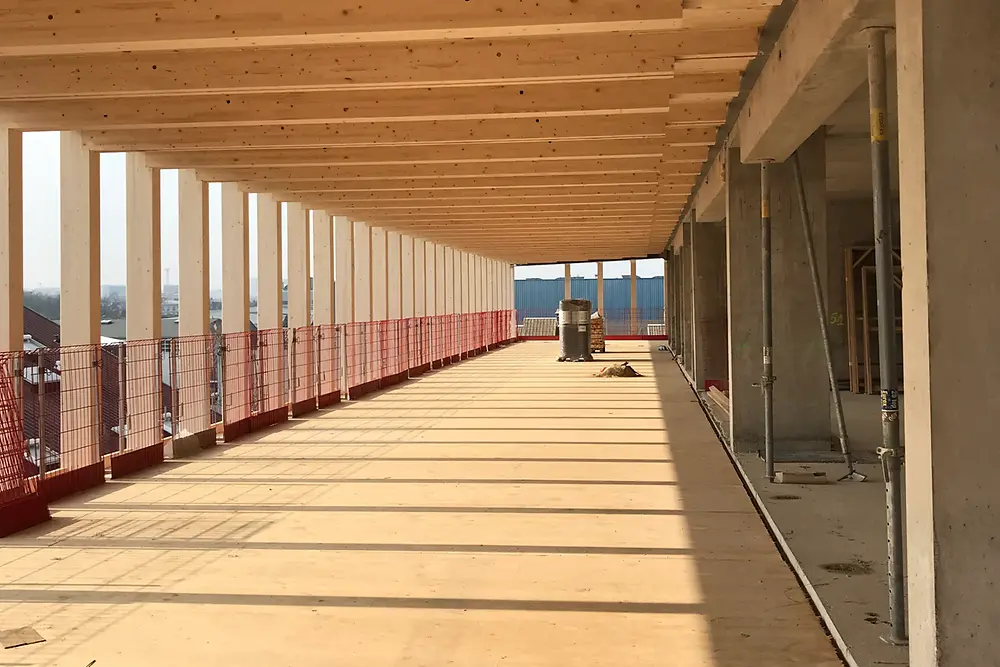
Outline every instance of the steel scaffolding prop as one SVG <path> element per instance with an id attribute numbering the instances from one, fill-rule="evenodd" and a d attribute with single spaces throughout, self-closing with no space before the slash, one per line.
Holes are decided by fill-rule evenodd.
<path id="1" fill-rule="evenodd" d="M 839 445 L 848 471 L 840 480 L 863 481 L 867 478 L 856 470 L 849 442 L 845 418 L 833 363 L 828 323 L 827 309 L 822 291 L 813 238 L 811 219 L 809 214 L 803 177 L 798 152 L 792 155 L 792 164 L 796 187 L 801 220 L 811 274 L 811 278 L 817 312 L 821 333 L 830 388 L 833 397 L 837 421 Z"/>
<path id="2" fill-rule="evenodd" d="M 761 201 L 762 315 L 762 374 L 760 386 L 763 395 L 765 467 L 767 479 L 773 482 L 775 477 L 774 462 L 773 408 L 773 384 L 775 380 L 773 376 L 772 349 L 773 342 L 772 299 L 771 218 L 770 212 L 771 182 L 769 164 L 764 162 L 761 166 Z"/>
<path id="3" fill-rule="evenodd" d="M 889 606 L 891 631 L 886 641 L 895 644 L 907 643 L 903 547 L 902 486 L 903 453 L 899 435 L 898 381 L 896 370 L 895 301 L 893 281 L 893 257 L 891 228 L 889 150 L 887 131 L 887 81 L 886 28 L 867 29 L 868 47 L 868 69 L 873 191 L 875 258 L 882 434 L 882 446 L 878 450 L 885 478 L 888 539 Z"/>

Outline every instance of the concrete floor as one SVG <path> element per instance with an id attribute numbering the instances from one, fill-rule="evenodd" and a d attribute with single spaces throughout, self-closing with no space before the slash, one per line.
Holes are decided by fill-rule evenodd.
<path id="1" fill-rule="evenodd" d="M 630 359 L 645 379 L 599 379 L 591 376 L 602 364 L 556 364 L 554 343 L 523 343 L 430 375 L 387 392 L 301 420 L 190 460 L 170 462 L 144 478 L 118 482 L 57 506 L 53 523 L 3 541 L 0 551 L 0 630 L 31 624 L 48 642 L 2 652 L 3 664 L 112 667 L 202 665 L 330 666 L 437 665 L 768 667 L 841 664 L 796 580 L 779 554 L 685 381 L 668 356 L 636 343 L 613 345 L 604 359 Z"/>
<path id="2" fill-rule="evenodd" d="M 881 639 L 888 631 L 887 551 L 885 513 L 885 488 L 880 464 L 861 464 L 857 468 L 869 478 L 863 483 L 838 483 L 819 486 L 769 484 L 766 479 L 763 461 L 756 455 L 740 455 L 739 460 L 769 513 L 817 592 L 857 665 L 908 665 L 907 647 L 891 646 Z M 878 396 L 858 395 L 841 392 L 852 451 L 865 456 L 865 460 L 878 460 L 874 452 L 881 444 L 880 400 Z M 826 471 L 828 479 L 835 480 L 845 473 L 843 464 L 781 465 L 778 470 Z M 853 573 L 830 571 L 826 566 L 842 563 L 860 566 L 860 571 Z"/>

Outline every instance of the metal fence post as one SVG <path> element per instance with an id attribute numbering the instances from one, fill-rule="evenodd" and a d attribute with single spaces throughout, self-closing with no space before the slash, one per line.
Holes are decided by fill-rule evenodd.
<path id="1" fill-rule="evenodd" d="M 126 407 L 127 387 L 126 382 L 127 378 L 126 371 L 126 352 L 127 348 L 125 343 L 118 343 L 118 373 L 119 395 L 119 423 L 118 427 L 119 433 L 119 452 L 124 452 L 127 447 L 127 411 Z"/>
<path id="2" fill-rule="evenodd" d="M 773 404 L 773 366 L 772 357 L 773 335 L 772 310 L 772 265 L 771 216 L 770 212 L 771 182 L 769 164 L 763 163 L 761 167 L 761 241 L 762 275 L 762 367 L 761 388 L 763 393 L 765 456 L 766 477 L 773 482 L 775 477 L 774 462 Z"/>
<path id="3" fill-rule="evenodd" d="M 37 353 L 36 378 L 37 384 L 38 406 L 38 459 L 39 481 L 43 480 L 45 476 L 47 464 L 46 457 L 45 399 L 46 389 L 45 374 L 46 376 L 45 366 L 44 349 L 39 349 Z"/>

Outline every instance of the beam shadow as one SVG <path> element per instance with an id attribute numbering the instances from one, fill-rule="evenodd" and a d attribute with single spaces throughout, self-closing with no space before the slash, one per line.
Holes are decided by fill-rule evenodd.
<path id="1" fill-rule="evenodd" d="M 230 540 L 94 538 L 67 537 L 51 544 L 46 542 L 40 546 L 97 549 L 141 549 L 175 551 L 257 550 L 351 552 L 490 554 L 569 555 L 660 556 L 690 556 L 693 550 L 686 548 L 660 547 L 637 547 L 534 545 L 454 544 L 433 544 L 278 542 L 249 542 Z M 12 541 L 9 546 L 22 547 L 39 547 L 38 541 Z"/>
<path id="2" fill-rule="evenodd" d="M 747 513 L 743 511 L 719 510 L 692 510 L 645 508 L 630 508 L 522 507 L 493 507 L 417 506 L 326 506 L 262 504 L 136 503 L 128 502 L 117 502 L 111 503 L 90 502 L 69 509 L 123 511 L 148 511 L 266 513 L 285 512 L 371 513 L 445 513 L 468 514 L 587 515 L 626 516 L 682 516 L 696 514 L 720 514 Z"/>
<path id="3" fill-rule="evenodd" d="M 266 484 L 396 484 L 463 484 L 523 486 L 532 485 L 564 486 L 569 485 L 598 486 L 676 486 L 675 481 L 644 480 L 599 480 L 514 479 L 434 478 L 362 478 L 340 477 L 301 477 L 275 478 L 229 477 L 222 475 L 211 476 L 154 477 L 131 480 L 136 486 L 143 483 L 162 484 L 223 483 L 236 485 L 251 484 L 255 485 Z M 380 459 L 372 458 L 364 461 L 374 462 Z"/>
<path id="4" fill-rule="evenodd" d="M 205 605 L 319 607 L 400 609 L 423 609 L 481 611 L 564 612 L 639 614 L 692 614 L 703 613 L 703 605 L 691 603 L 543 600 L 402 597 L 288 595 L 219 593 L 175 593 L 144 591 L 84 590 L 49 590 L 0 588 L 0 602 L 79 604 L 160 604 L 164 603 Z"/>

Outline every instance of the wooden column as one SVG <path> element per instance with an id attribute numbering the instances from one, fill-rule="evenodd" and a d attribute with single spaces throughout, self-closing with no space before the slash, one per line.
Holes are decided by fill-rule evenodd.
<path id="1" fill-rule="evenodd" d="M 414 238 L 404 234 L 401 238 L 401 255 L 400 259 L 401 275 L 401 317 L 406 318 L 415 317 L 415 290 L 416 284 L 415 275 Z"/>
<path id="2" fill-rule="evenodd" d="M 571 299 L 572 297 L 571 265 L 567 262 L 564 266 L 564 299 Z"/>
<path id="3" fill-rule="evenodd" d="M 199 181 L 194 170 L 178 170 L 178 232 L 179 246 L 182 250 L 179 254 L 178 294 L 179 298 L 179 335 L 184 336 L 203 336 L 209 334 L 210 293 L 209 282 L 209 210 L 208 182 Z"/>
<path id="4" fill-rule="evenodd" d="M 159 170 L 148 167 L 143 154 L 127 153 L 126 158 L 126 292 L 127 383 L 126 388 L 127 434 L 127 448 L 133 450 L 155 445 L 162 440 L 162 381 L 160 365 L 161 311 L 161 280 L 160 183 Z"/>
<path id="5" fill-rule="evenodd" d="M 372 320 L 371 257 L 371 229 L 364 222 L 354 222 L 354 302 L 353 321 L 363 322 Z"/>
<path id="6" fill-rule="evenodd" d="M 313 254 L 314 263 L 313 296 L 313 323 L 317 325 L 324 325 L 333 324 L 335 313 L 334 267 L 334 234 L 331 216 L 324 211 L 311 210 L 314 249 Z"/>
<path id="7" fill-rule="evenodd" d="M 221 187 L 222 219 L 223 312 L 223 332 L 228 333 L 249 332 L 249 224 L 248 195 L 240 190 L 236 183 L 223 183 Z"/>
<path id="8" fill-rule="evenodd" d="M 205 343 L 210 332 L 209 241 L 209 207 L 208 182 L 199 181 L 194 170 L 179 170 L 178 175 L 178 237 L 180 246 L 178 285 L 179 307 L 179 333 L 181 337 L 197 337 L 176 344 L 177 384 L 176 395 L 180 403 L 173 411 L 172 416 L 177 426 L 170 453 L 175 456 L 180 454 L 179 438 L 191 434 L 203 434 L 198 444 L 210 444 L 215 442 L 215 431 L 208 433 L 212 419 L 210 403 L 211 397 L 210 374 L 215 362 Z"/>
<path id="9" fill-rule="evenodd" d="M 0 126 L 0 351 L 23 350 L 23 186 L 22 135 L 21 131 Z"/>
<path id="10" fill-rule="evenodd" d="M 61 440 L 58 444 L 62 453 L 62 467 L 77 469 L 100 461 L 101 451 L 99 384 L 96 369 L 100 359 L 100 339 L 100 155 L 87 150 L 79 133 L 60 132 L 60 251 L 61 261 L 60 300 L 60 345 L 64 347 L 59 359 L 61 374 L 59 410 L 61 421 Z"/>
<path id="11" fill-rule="evenodd" d="M 354 224 L 348 219 L 337 215 L 333 218 L 335 265 L 335 304 L 336 310 L 335 321 L 340 325 L 354 320 L 354 284 L 355 280 L 354 267 Z"/>
<path id="12" fill-rule="evenodd" d="M 286 205 L 286 215 L 288 254 L 288 327 L 293 328 L 311 325 L 311 293 L 310 286 L 311 262 L 309 217 L 308 212 L 300 203 L 290 202 Z"/>
<path id="13" fill-rule="evenodd" d="M 387 231 L 379 227 L 371 227 L 371 291 L 372 297 L 371 308 L 373 321 L 382 321 L 387 319 L 388 307 L 388 274 L 387 251 Z"/>
<path id="14" fill-rule="evenodd" d="M 427 276 L 426 255 L 427 243 L 420 239 L 414 239 L 413 253 L 414 257 L 413 269 L 414 281 L 414 317 L 423 317 L 427 315 L 427 309 L 426 294 L 428 281 Z"/>
<path id="15" fill-rule="evenodd" d="M 456 313 L 456 301 L 455 297 L 456 293 L 455 288 L 457 283 L 455 265 L 455 251 L 449 247 L 444 247 L 445 261 L 444 272 L 445 288 L 445 312 L 451 314 Z"/>
<path id="16" fill-rule="evenodd" d="M 283 325 L 283 249 L 281 215 L 281 204 L 270 194 L 258 194 L 256 198 L 257 202 L 257 231 L 258 291 L 257 304 L 258 320 L 257 325 L 259 330 L 281 329 Z"/>
<path id="17" fill-rule="evenodd" d="M 394 320 L 402 318 L 402 281 L 401 248 L 401 237 L 399 233 L 388 230 L 385 234 L 386 244 L 386 319 Z"/>

